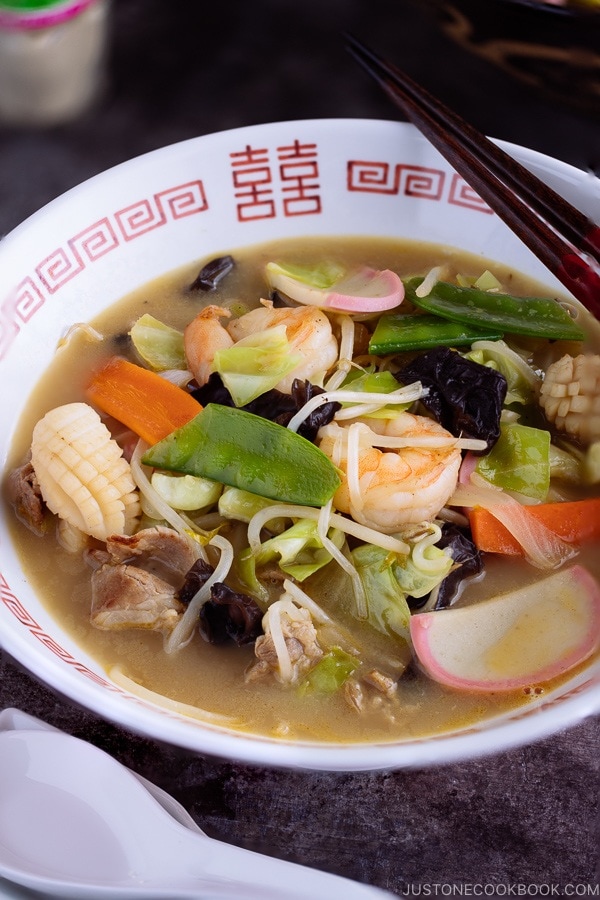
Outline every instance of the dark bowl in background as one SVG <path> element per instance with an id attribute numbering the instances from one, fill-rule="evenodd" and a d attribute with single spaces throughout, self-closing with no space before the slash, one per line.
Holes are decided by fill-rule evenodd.
<path id="1" fill-rule="evenodd" d="M 558 6 L 536 0 L 422 0 L 431 8 L 442 32 L 466 51 L 486 60 L 517 80 L 527 84 L 547 99 L 559 102 L 567 107 L 600 118 L 600 7 Z"/>

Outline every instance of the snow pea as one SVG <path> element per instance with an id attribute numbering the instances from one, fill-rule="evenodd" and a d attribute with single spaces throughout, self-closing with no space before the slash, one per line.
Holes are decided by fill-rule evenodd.
<path id="1" fill-rule="evenodd" d="M 504 333 L 496 327 L 480 328 L 455 322 L 429 314 L 392 314 L 380 316 L 369 344 L 369 353 L 376 355 L 383 355 L 411 350 L 428 349 L 441 345 L 451 347 L 469 345 L 478 340 L 499 340 Z"/>
<path id="2" fill-rule="evenodd" d="M 417 296 L 416 290 L 424 279 L 419 276 L 405 281 L 406 298 L 420 309 L 451 321 L 472 325 L 480 328 L 497 327 L 506 333 L 519 334 L 548 339 L 562 339 L 580 341 L 584 339 L 585 334 L 556 299 L 537 297 L 515 297 L 507 294 L 484 291 L 471 287 L 463 287 L 440 281 L 436 283 L 429 294 L 424 297 Z"/>
<path id="3" fill-rule="evenodd" d="M 341 483 L 337 470 L 321 450 L 308 440 L 278 424 L 243 410 L 215 404 L 209 404 L 190 421 L 150 448 L 141 459 L 143 463 L 156 468 L 204 477 L 277 501 L 319 507 L 327 503 Z"/>

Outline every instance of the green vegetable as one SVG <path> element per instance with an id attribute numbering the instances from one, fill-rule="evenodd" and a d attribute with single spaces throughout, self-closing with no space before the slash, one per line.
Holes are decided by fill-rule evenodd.
<path id="1" fill-rule="evenodd" d="M 540 383 L 541 379 L 527 363 L 501 339 L 494 342 L 476 343 L 470 352 L 464 354 L 465 358 L 498 371 L 506 378 L 507 386 L 507 393 L 504 401 L 506 406 L 516 403 L 525 405 L 530 404 L 534 401 L 537 388 Z"/>
<path id="2" fill-rule="evenodd" d="M 262 543 L 258 552 L 254 553 L 249 549 L 244 551 L 239 558 L 239 574 L 248 586 L 262 594 L 257 584 L 256 568 L 275 561 L 284 572 L 301 582 L 331 561 L 332 557 L 328 551 L 324 549 L 318 533 L 318 524 L 315 520 L 301 519 L 280 534 Z M 344 533 L 337 529 L 330 529 L 328 536 L 339 549 L 343 545 L 345 538 Z"/>
<path id="3" fill-rule="evenodd" d="M 269 262 L 266 267 L 266 273 L 268 281 L 272 277 L 280 275 L 286 276 L 297 281 L 319 290 L 327 290 L 343 277 L 345 271 L 339 264 L 332 262 L 322 261 L 317 266 L 309 267 L 300 265 Z"/>
<path id="4" fill-rule="evenodd" d="M 580 455 L 558 447 L 551 443 L 549 450 L 550 478 L 555 479 L 570 484 L 578 485 L 584 483 L 585 462 Z"/>
<path id="5" fill-rule="evenodd" d="M 222 517 L 248 523 L 256 513 L 273 504 L 273 500 L 233 487 L 226 487 L 219 498 L 218 511 Z M 286 519 L 282 518 L 269 520 L 268 529 L 271 533 L 281 533 L 285 528 Z"/>
<path id="6" fill-rule="evenodd" d="M 410 619 L 410 611 L 406 599 L 406 593 L 400 586 L 394 574 L 395 556 L 384 549 L 365 543 L 351 552 L 352 561 L 359 573 L 364 588 L 367 601 L 367 617 L 370 624 L 382 633 L 392 633 L 407 639 Z"/>
<path id="7" fill-rule="evenodd" d="M 279 325 L 251 335 L 238 341 L 233 347 L 215 352 L 213 365 L 238 407 L 244 406 L 265 392 L 275 387 L 280 380 L 297 366 L 301 359 L 299 355 L 291 354 L 285 326 Z"/>
<path id="8" fill-rule="evenodd" d="M 452 321 L 484 328 L 496 327 L 505 332 L 550 339 L 563 339 L 581 341 L 585 337 L 584 333 L 558 302 L 552 299 L 532 297 L 520 298 L 505 294 L 483 291 L 474 287 L 462 287 L 445 282 L 437 282 L 426 297 L 419 297 L 415 292 L 424 279 L 419 276 L 405 281 L 406 298 L 416 306 L 430 313 Z"/>
<path id="9" fill-rule="evenodd" d="M 201 476 L 278 501 L 317 507 L 327 503 L 341 483 L 336 469 L 324 453 L 308 440 L 282 426 L 246 411 L 209 403 L 198 415 L 149 449 L 142 458 L 143 464 L 157 468 Z"/>
<path id="10" fill-rule="evenodd" d="M 475 471 L 496 486 L 508 491 L 513 491 L 538 500 L 545 500 L 548 492 L 550 480 L 550 435 L 547 431 L 515 423 L 500 425 L 500 437 L 490 452 L 486 455 L 479 458 Z"/>
<path id="11" fill-rule="evenodd" d="M 191 475 L 172 475 L 162 472 L 154 472 L 151 479 L 152 486 L 162 498 L 174 509 L 186 511 L 198 510 L 213 505 L 218 499 L 222 491 L 222 484 L 208 479 Z"/>
<path id="12" fill-rule="evenodd" d="M 330 694 L 341 688 L 350 675 L 360 666 L 360 661 L 339 647 L 333 646 L 309 672 L 298 688 L 301 695 L 311 692 Z"/>
<path id="13" fill-rule="evenodd" d="M 402 386 L 390 371 L 368 372 L 363 372 L 353 369 L 348 375 L 341 386 L 340 390 L 348 389 L 352 391 L 368 393 L 391 393 L 397 390 Z M 408 409 L 412 405 L 412 401 L 404 404 L 397 403 L 384 406 L 368 414 L 372 418 L 395 418 L 400 411 Z M 342 406 L 351 404 L 344 404 L 342 400 Z M 369 401 L 367 396 L 364 401 Z"/>
<path id="14" fill-rule="evenodd" d="M 406 597 L 411 596 L 418 598 L 426 595 L 446 577 L 453 565 L 452 557 L 434 545 L 427 546 L 423 554 L 427 562 L 427 569 L 420 568 L 414 554 L 414 545 L 409 556 L 399 556 L 374 545 L 364 544 L 351 551 L 352 560 L 358 571 L 364 587 L 367 600 L 368 620 L 372 626 L 383 633 L 394 634 L 408 640 L 410 612 Z"/>
<path id="15" fill-rule="evenodd" d="M 496 340 L 502 337 L 503 332 L 497 328 L 479 328 L 454 322 L 428 314 L 407 315 L 392 314 L 380 316 L 369 344 L 369 354 L 382 355 L 410 350 L 427 349 L 441 345 L 451 347 L 470 345 L 475 341 L 485 339 Z"/>
<path id="16" fill-rule="evenodd" d="M 165 371 L 171 369 L 185 369 L 187 365 L 185 356 L 184 347 L 183 333 L 163 323 L 149 314 L 144 314 L 135 322 L 130 331 L 130 337 L 139 356 L 155 371 Z"/>
<path id="17" fill-rule="evenodd" d="M 357 391 L 381 393 L 390 393 L 400 388 L 399 383 L 390 371 L 362 371 L 359 369 L 352 369 L 343 382 L 341 389 L 348 389 L 353 391 Z"/>
<path id="18" fill-rule="evenodd" d="M 500 291 L 502 286 L 499 280 L 489 270 L 485 270 L 475 281 L 473 286 L 481 290 L 488 291 L 494 290 L 495 291 Z"/>

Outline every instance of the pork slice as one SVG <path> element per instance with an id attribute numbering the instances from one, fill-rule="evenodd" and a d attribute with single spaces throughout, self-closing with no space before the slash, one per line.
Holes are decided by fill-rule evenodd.
<path id="1" fill-rule="evenodd" d="M 8 480 L 8 498 L 14 508 L 17 518 L 38 536 L 43 536 L 46 531 L 46 508 L 35 471 L 30 461 L 13 470 L 10 474 Z"/>
<path id="2" fill-rule="evenodd" d="M 130 563 L 138 567 L 157 574 L 169 583 L 173 582 L 177 588 L 181 587 L 186 574 L 198 558 L 189 539 L 170 528 L 161 526 L 143 529 L 132 536 L 122 535 L 111 535 L 105 544 L 112 564 Z"/>
<path id="3" fill-rule="evenodd" d="M 131 564 L 114 565 L 105 563 L 93 572 L 91 580 L 92 590 L 91 623 L 96 627 L 103 630 L 120 630 L 130 628 L 150 629 L 164 633 L 170 633 L 182 614 L 184 608 L 176 596 L 176 588 L 154 574 Z"/>

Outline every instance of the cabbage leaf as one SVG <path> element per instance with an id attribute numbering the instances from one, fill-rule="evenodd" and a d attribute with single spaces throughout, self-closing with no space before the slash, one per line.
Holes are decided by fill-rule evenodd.
<path id="1" fill-rule="evenodd" d="M 145 314 L 136 320 L 129 333 L 133 344 L 140 357 L 155 371 L 166 371 L 172 369 L 186 369 L 187 365 L 184 349 L 183 333 L 165 324 L 149 314 Z"/>
<path id="2" fill-rule="evenodd" d="M 400 556 L 375 545 L 365 544 L 358 547 L 351 552 L 352 560 L 359 574 L 365 590 L 368 611 L 367 618 L 372 626 L 385 633 L 392 633 L 408 640 L 409 632 L 410 610 L 407 600 L 408 596 L 421 597 L 427 594 L 443 580 L 453 566 L 453 559 L 441 549 L 431 545 L 424 551 L 425 559 L 438 564 L 432 566 L 433 571 L 427 571 L 419 567 L 413 558 L 414 548 L 408 556 Z"/>
<path id="3" fill-rule="evenodd" d="M 300 519 L 287 529 L 262 543 L 258 552 L 254 553 L 249 548 L 240 555 L 238 562 L 238 574 L 246 585 L 260 596 L 264 596 L 265 590 L 258 579 L 256 570 L 270 563 L 276 563 L 282 571 L 301 582 L 329 563 L 332 558 L 330 553 L 324 548 L 318 533 L 318 522 L 307 519 Z M 345 539 L 343 532 L 333 528 L 328 531 L 328 536 L 338 549 L 342 547 Z"/>
<path id="4" fill-rule="evenodd" d="M 284 325 L 279 325 L 248 336 L 238 341 L 230 348 L 217 351 L 214 358 L 213 369 L 218 372 L 225 386 L 230 393 L 236 406 L 241 408 L 276 386 L 283 377 L 296 368 L 301 360 L 300 356 L 291 352 Z"/>

